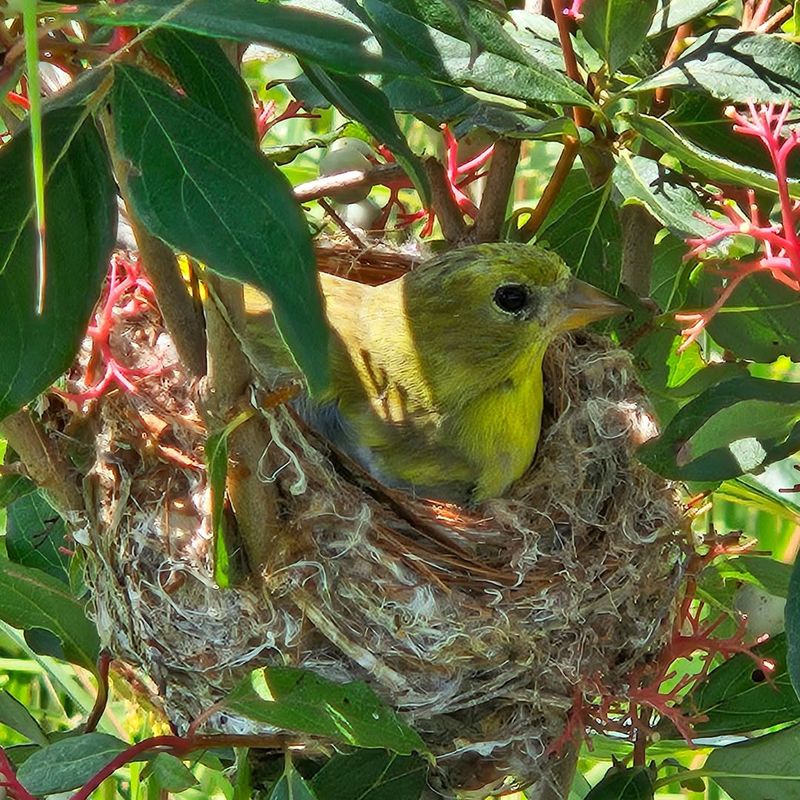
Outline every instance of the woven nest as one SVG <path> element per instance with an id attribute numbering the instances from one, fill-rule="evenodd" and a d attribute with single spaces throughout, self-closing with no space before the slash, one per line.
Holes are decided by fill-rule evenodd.
<path id="1" fill-rule="evenodd" d="M 663 646 L 681 578 L 680 512 L 674 488 L 637 462 L 632 451 L 656 432 L 645 396 L 635 380 L 630 357 L 603 338 L 583 333 L 561 337 L 550 348 L 545 361 L 546 405 L 542 439 L 533 466 L 506 497 L 467 511 L 365 486 L 282 406 L 264 415 L 283 468 L 262 477 L 277 485 L 288 538 L 305 543 L 300 557 L 247 586 L 220 591 L 213 579 L 208 485 L 202 464 L 204 433 L 193 403 L 194 389 L 182 372 L 161 320 L 152 314 L 118 332 L 115 346 L 130 366 L 157 363 L 165 367 L 158 380 L 143 383 L 139 393 L 108 395 L 95 410 L 98 433 L 92 475 L 97 515 L 86 540 L 95 614 L 104 642 L 116 657 L 139 665 L 157 684 L 170 719 L 179 730 L 221 698 L 246 671 L 262 664 L 302 665 L 338 682 L 363 678 L 416 728 L 439 758 L 432 785 L 444 795 L 466 790 L 484 794 L 509 786 L 551 781 L 554 758 L 545 751 L 563 730 L 576 685 L 594 675 L 624 694 L 627 676 Z M 209 730 L 251 734 L 260 728 L 249 720 L 218 714 L 207 721 Z M 154 424 L 158 427 L 158 448 L 152 446 Z"/>

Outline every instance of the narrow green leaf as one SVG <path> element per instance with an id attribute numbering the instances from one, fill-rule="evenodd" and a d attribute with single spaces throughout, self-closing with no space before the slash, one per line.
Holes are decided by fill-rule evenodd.
<path id="1" fill-rule="evenodd" d="M 638 451 L 639 458 L 650 468 L 666 477 L 684 480 L 719 481 L 760 470 L 768 464 L 786 457 L 800 447 L 800 384 L 741 376 L 711 387 L 683 407 L 675 416 L 660 436 L 644 444 Z"/>
<path id="2" fill-rule="evenodd" d="M 778 282 L 768 273 L 756 274 L 747 277 L 737 286 L 724 306 L 706 328 L 715 341 L 741 358 L 770 364 L 782 355 L 787 355 L 795 362 L 800 360 L 800 293 Z M 700 292 L 702 305 L 709 306 L 714 302 L 722 285 L 721 277 L 712 273 L 704 272 L 697 287 Z"/>
<path id="3" fill-rule="evenodd" d="M 251 94 L 241 77 L 216 40 L 166 28 L 158 28 L 144 39 L 144 47 L 168 66 L 188 96 L 226 122 L 248 140 L 254 140 L 256 136 L 255 120 Z"/>
<path id="4" fill-rule="evenodd" d="M 587 796 L 585 800 L 652 800 L 654 796 L 653 782 L 650 771 L 644 767 L 634 767 L 623 769 L 612 767 L 600 783 L 595 786 Z"/>
<path id="5" fill-rule="evenodd" d="M 655 218 L 676 235 L 683 238 L 695 237 L 702 238 L 716 231 L 711 225 L 696 217 L 707 213 L 696 193 L 687 183 L 685 178 L 651 159 L 622 151 L 613 174 L 614 184 L 627 202 L 637 202 L 645 206 Z"/>
<path id="6" fill-rule="evenodd" d="M 47 736 L 25 706 L 21 703 L 6 690 L 1 690 L 0 695 L 0 723 L 16 731 L 34 743 L 43 747 L 48 745 L 49 741 Z"/>
<path id="7" fill-rule="evenodd" d="M 797 696 L 800 697 L 800 559 L 796 559 L 789 585 L 785 610 L 785 628 L 787 647 L 787 663 L 791 682 Z"/>
<path id="8" fill-rule="evenodd" d="M 22 406 L 51 385 L 72 363 L 84 335 L 93 306 L 99 297 L 116 231 L 116 193 L 106 152 L 93 122 L 82 108 L 63 108 L 44 113 L 43 127 L 47 220 L 47 288 L 43 313 L 37 314 L 36 265 L 37 240 L 34 222 L 34 196 L 30 171 L 31 141 L 29 132 L 23 129 L 0 150 L 0 306 L 3 316 L 3 334 L 0 338 L 0 420 Z"/>
<path id="9" fill-rule="evenodd" d="M 628 92 L 650 91 L 659 88 L 679 88 L 686 91 L 704 91 L 719 99 L 743 103 L 747 102 L 778 103 L 800 100 L 800 46 L 780 36 L 721 28 L 715 28 L 702 36 L 675 61 L 655 74 L 629 87 Z"/>
<path id="10" fill-rule="evenodd" d="M 723 482 L 715 491 L 715 496 L 726 501 L 743 505 L 749 509 L 763 512 L 781 520 L 787 520 L 796 524 L 800 521 L 800 505 L 790 495 L 780 492 L 764 483 L 761 476 L 743 476 Z M 780 596 L 786 597 L 785 593 Z"/>
<path id="11" fill-rule="evenodd" d="M 233 712 L 257 721 L 300 733 L 309 733 L 364 748 L 382 748 L 404 755 L 427 752 L 426 746 L 417 733 L 400 720 L 397 714 L 382 703 L 372 690 L 363 681 L 340 684 L 333 683 L 305 670 L 286 667 L 271 667 L 254 671 L 235 688 L 224 701 L 224 707 Z"/>
<path id="12" fill-rule="evenodd" d="M 429 204 L 430 188 L 427 176 L 420 160 L 413 152 L 398 125 L 386 95 L 379 89 L 361 77 L 333 76 L 314 64 L 305 64 L 302 69 L 314 86 L 335 106 L 346 116 L 359 122 L 381 143 L 387 146 L 413 182 L 425 206 Z"/>
<path id="13" fill-rule="evenodd" d="M 677 27 L 699 16 L 717 5 L 718 0 L 658 0 L 658 6 L 650 28 L 647 33 L 648 36 L 655 36 L 666 31 Z"/>
<path id="14" fill-rule="evenodd" d="M 224 512 L 228 463 L 228 437 L 229 433 L 227 429 L 208 435 L 205 446 L 205 453 L 212 508 L 212 525 L 214 541 L 214 578 L 220 589 L 230 586 L 230 559 L 225 539 Z"/>
<path id="15" fill-rule="evenodd" d="M 317 277 L 315 259 L 307 223 L 285 177 L 254 146 L 227 128 L 221 129 L 216 118 L 189 98 L 180 96 L 148 74 L 134 67 L 116 66 L 112 106 L 117 147 L 130 166 L 126 184 L 137 215 L 154 234 L 176 248 L 190 254 L 221 275 L 254 285 L 270 295 L 278 328 L 314 393 L 323 392 L 329 383 L 328 334 Z"/>
<path id="16" fill-rule="evenodd" d="M 299 3 L 263 3 L 252 0 L 194 0 L 188 3 L 183 0 L 135 0 L 119 5 L 89 5 L 76 12 L 76 16 L 94 24 L 143 27 L 154 26 L 172 28 L 215 38 L 230 39 L 242 42 L 258 42 L 284 50 L 338 72 L 353 74 L 361 72 L 408 72 L 408 66 L 389 59 L 367 49 L 371 33 L 366 26 L 354 24 L 352 14 L 346 13 L 347 4 L 329 0 L 317 2 L 314 8 L 305 8 Z"/>
<path id="17" fill-rule="evenodd" d="M 488 51 L 474 54 L 467 42 L 447 34 L 393 8 L 380 0 L 365 0 L 364 7 L 379 29 L 405 57 L 422 68 L 430 78 L 458 86 L 472 87 L 503 96 L 534 103 L 543 102 L 593 107 L 595 103 L 583 87 L 552 68 L 531 58 L 525 64 Z"/>
<path id="18" fill-rule="evenodd" d="M 616 72 L 644 42 L 653 21 L 657 6 L 657 0 L 586 0 L 583 6 L 584 18 L 581 25 L 581 29 L 590 45 L 601 55 L 608 65 L 610 74 Z"/>
<path id="19" fill-rule="evenodd" d="M 700 147 L 682 136 L 663 120 L 645 115 L 625 115 L 625 118 L 636 131 L 652 144 L 678 160 L 698 175 L 718 182 L 777 192 L 777 182 L 774 175 L 768 171 L 746 166 L 722 157 Z M 800 180 L 792 179 L 789 183 L 790 195 L 796 199 L 800 199 Z"/>
<path id="20" fill-rule="evenodd" d="M 796 757 L 800 749 L 800 726 L 795 726 L 748 741 L 717 748 L 713 750 L 706 761 L 704 769 L 711 773 L 714 781 L 734 800 L 800 800 L 800 760 Z"/>
<path id="21" fill-rule="evenodd" d="M 418 800 L 426 785 L 427 767 L 425 760 L 417 756 L 402 756 L 382 750 L 359 750 L 349 754 L 337 755 L 326 763 L 310 782 L 318 800 L 414 800 Z"/>
<path id="22" fill-rule="evenodd" d="M 125 742 L 111 735 L 100 733 L 89 733 L 64 739 L 32 753 L 20 767 L 17 773 L 17 778 L 32 795 L 40 796 L 69 791 L 80 787 L 129 746 Z"/>
<path id="23" fill-rule="evenodd" d="M 0 618 L 16 628 L 25 629 L 39 628 L 52 632 L 60 641 L 67 659 L 90 670 L 95 672 L 100 645 L 96 629 L 86 616 L 85 605 L 74 597 L 62 582 L 39 570 L 21 566 L 0 555 Z"/>
<path id="24" fill-rule="evenodd" d="M 8 511 L 6 538 L 6 549 L 10 560 L 24 566 L 38 569 L 69 585 L 69 559 L 58 548 L 65 546 L 66 524 L 49 504 L 43 494 L 38 490 L 17 500 L 9 506 Z"/>
<path id="25" fill-rule="evenodd" d="M 690 711 L 708 717 L 704 720 L 694 725 L 698 735 L 705 737 L 735 734 L 760 730 L 800 719 L 800 701 L 794 691 L 788 674 L 786 635 L 780 634 L 753 648 L 753 654 L 773 668 L 764 671 L 749 654 L 740 653 L 714 669 L 692 695 Z"/>

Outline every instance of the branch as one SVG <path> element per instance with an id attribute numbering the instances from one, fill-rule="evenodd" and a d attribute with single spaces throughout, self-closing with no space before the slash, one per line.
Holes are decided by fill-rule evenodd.
<path id="1" fill-rule="evenodd" d="M 583 87 L 584 86 L 573 47 L 569 21 L 564 12 L 564 0 L 551 0 L 551 3 L 555 21 L 557 26 L 567 74 L 570 78 Z M 591 115 L 588 109 L 576 105 L 573 109 L 573 118 L 577 126 L 588 128 L 591 122 Z"/>
<path id="2" fill-rule="evenodd" d="M 354 170 L 327 176 L 296 186 L 293 191 L 296 199 L 301 203 L 330 195 L 341 189 L 348 188 L 386 184 L 406 177 L 405 171 L 397 164 L 391 163 L 379 165 L 364 171 Z"/>
<path id="3" fill-rule="evenodd" d="M 27 410 L 20 410 L 5 418 L 0 424 L 0 432 L 22 461 L 30 478 L 44 491 L 56 511 L 68 520 L 78 512 L 85 511 L 85 506 L 77 482 L 72 480 L 73 471 L 67 459 L 42 427 Z"/>
<path id="4" fill-rule="evenodd" d="M 443 235 L 451 243 L 461 242 L 467 234 L 467 227 L 464 221 L 462 213 L 454 199 L 447 181 L 443 165 L 436 158 L 430 157 L 424 160 L 424 164 L 431 186 L 431 205 L 439 221 Z"/>
<path id="5" fill-rule="evenodd" d="M 500 139 L 495 143 L 489 172 L 476 221 L 469 235 L 470 241 L 481 242 L 489 242 L 498 241 L 502 230 L 520 151 L 520 140 Z"/>

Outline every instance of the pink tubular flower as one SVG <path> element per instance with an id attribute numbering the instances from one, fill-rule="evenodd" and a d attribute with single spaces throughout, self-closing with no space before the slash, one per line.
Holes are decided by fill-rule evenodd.
<path id="1" fill-rule="evenodd" d="M 577 21 L 583 19 L 582 8 L 584 0 L 574 0 L 569 8 L 564 8 L 563 14 Z"/>
<path id="2" fill-rule="evenodd" d="M 737 206 L 721 194 L 716 197 L 718 210 L 726 217 L 722 221 L 705 217 L 701 218 L 715 228 L 714 232 L 700 239 L 688 240 L 692 248 L 686 258 L 702 255 L 724 239 L 737 234 L 750 237 L 758 246 L 758 252 L 749 258 L 733 261 L 718 271 L 726 278 L 726 283 L 715 302 L 703 311 L 675 315 L 677 320 L 689 324 L 682 332 L 684 339 L 680 349 L 684 350 L 697 338 L 743 280 L 753 273 L 767 271 L 777 281 L 800 292 L 800 238 L 797 233 L 800 222 L 800 201 L 792 201 L 788 180 L 788 159 L 800 144 L 800 132 L 796 130 L 784 131 L 790 108 L 789 102 L 778 108 L 773 103 L 758 106 L 749 102 L 747 115 L 730 106 L 725 114 L 733 120 L 733 130 L 742 135 L 757 138 L 770 155 L 776 177 L 780 210 L 780 222 L 772 223 L 763 216 L 755 201 L 755 193 L 751 190 L 746 191 L 746 201 Z"/>

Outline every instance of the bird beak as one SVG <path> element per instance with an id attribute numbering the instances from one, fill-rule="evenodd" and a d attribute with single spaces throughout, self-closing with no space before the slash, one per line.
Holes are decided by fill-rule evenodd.
<path id="1" fill-rule="evenodd" d="M 569 330 L 579 328 L 598 320 L 629 311 L 628 307 L 622 304 L 609 295 L 589 284 L 575 278 L 570 278 L 566 291 L 563 297 L 563 313 L 558 326 L 563 330 Z"/>

